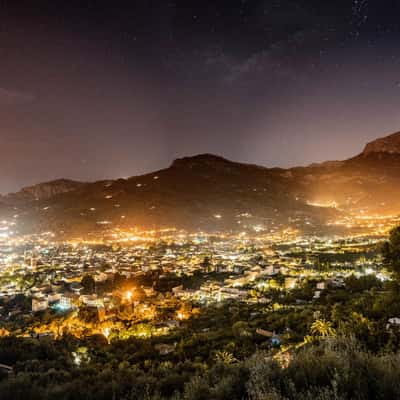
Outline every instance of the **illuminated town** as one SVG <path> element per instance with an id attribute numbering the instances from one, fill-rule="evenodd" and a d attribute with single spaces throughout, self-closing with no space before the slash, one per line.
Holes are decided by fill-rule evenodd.
<path id="1" fill-rule="evenodd" d="M 55 338 L 67 333 L 79 338 L 99 334 L 108 339 L 118 338 L 163 336 L 180 329 L 192 319 L 196 319 L 208 307 L 229 302 L 243 303 L 263 313 L 273 313 L 277 308 L 316 305 L 325 292 L 344 287 L 346 278 L 372 275 L 382 281 L 390 280 L 391 276 L 383 267 L 379 247 L 391 228 L 400 222 L 400 218 L 355 216 L 335 221 L 334 226 L 342 225 L 349 231 L 341 236 L 336 235 L 322 236 L 301 234 L 298 230 L 289 228 L 267 233 L 258 227 L 252 232 L 208 234 L 202 232 L 191 234 L 171 229 L 149 232 L 110 230 L 92 234 L 90 242 L 79 239 L 60 242 L 49 232 L 39 235 L 17 236 L 17 222 L 2 221 L 0 248 L 0 324 L 2 335 L 41 337 L 46 336 Z M 295 294 L 306 288 L 307 294 L 296 298 Z M 268 325 L 260 325 L 259 329 L 268 329 Z"/>

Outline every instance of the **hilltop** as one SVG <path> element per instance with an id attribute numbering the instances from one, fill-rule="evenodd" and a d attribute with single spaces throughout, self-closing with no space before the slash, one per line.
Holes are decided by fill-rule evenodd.
<path id="1" fill-rule="evenodd" d="M 400 132 L 366 144 L 363 152 L 351 159 L 288 169 L 271 168 L 235 162 L 216 155 L 204 154 L 177 159 L 167 168 L 144 175 L 121 179 L 85 183 L 62 179 L 33 186 L 2 198 L 3 209 L 15 208 L 20 216 L 20 225 L 27 230 L 48 230 L 81 233 L 110 226 L 117 227 L 136 226 L 147 229 L 171 227 L 193 230 L 244 230 L 258 226 L 272 227 L 279 224 L 290 225 L 300 221 L 311 225 L 322 224 L 338 211 L 327 207 L 316 207 L 315 205 L 336 205 L 340 212 L 363 211 L 367 212 L 400 213 Z"/>

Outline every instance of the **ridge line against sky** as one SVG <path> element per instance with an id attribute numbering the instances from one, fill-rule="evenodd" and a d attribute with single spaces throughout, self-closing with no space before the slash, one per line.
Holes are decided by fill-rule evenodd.
<path id="1" fill-rule="evenodd" d="M 136 175 L 161 168 L 177 157 L 202 153 L 220 154 L 230 159 L 262 165 L 288 167 L 351 157 L 367 142 L 400 128 L 400 91 L 399 4 L 395 1 L 337 1 L 334 5 L 314 0 L 245 1 L 171 1 L 151 0 L 110 7 L 108 2 L 71 2 L 56 6 L 54 2 L 40 1 L 30 8 L 6 1 L 0 7 L 0 54 L 2 58 L 0 90 L 0 193 L 15 191 L 24 186 L 61 177 L 90 181 L 104 178 Z"/>
<path id="2" fill-rule="evenodd" d="M 248 165 L 253 165 L 257 167 L 262 167 L 268 169 L 280 168 L 285 169 L 290 169 L 302 167 L 307 167 L 321 163 L 330 162 L 343 161 L 350 158 L 357 156 L 362 153 L 369 142 L 363 145 L 362 150 L 358 153 L 354 154 L 349 157 L 345 159 L 336 159 L 322 160 L 317 162 L 313 162 L 303 165 L 294 165 L 285 167 L 265 165 L 259 164 L 227 158 L 221 155 L 214 154 L 210 153 L 206 153 L 187 155 L 183 155 L 179 156 L 173 160 L 167 165 L 156 170 L 146 171 L 142 173 L 136 175 L 108 177 L 104 177 L 90 181 L 80 181 L 73 178 L 64 176 L 60 177 L 54 177 L 53 179 L 45 181 L 35 182 L 29 185 L 26 185 L 20 188 L 13 192 L 0 193 L 0 195 L 6 195 L 15 193 L 22 189 L 40 184 L 44 184 L 49 183 L 60 180 L 65 180 L 76 181 L 84 183 L 93 183 L 99 181 L 106 180 L 127 179 L 140 176 L 158 172 L 162 170 L 167 169 L 172 166 L 173 162 L 177 160 L 177 159 L 190 158 L 198 156 L 207 156 L 209 155 L 224 159 L 230 162 L 247 164 Z M 372 141 L 390 136 L 398 132 L 396 131 L 395 133 L 391 132 L 379 137 L 374 138 Z"/>

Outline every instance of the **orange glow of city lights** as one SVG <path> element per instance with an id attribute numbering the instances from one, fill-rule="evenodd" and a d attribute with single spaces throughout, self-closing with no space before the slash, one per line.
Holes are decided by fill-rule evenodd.
<path id="1" fill-rule="evenodd" d="M 129 303 L 132 299 L 132 295 L 133 296 L 132 290 L 128 290 L 125 295 L 125 296 L 128 302 L 129 300 Z"/>

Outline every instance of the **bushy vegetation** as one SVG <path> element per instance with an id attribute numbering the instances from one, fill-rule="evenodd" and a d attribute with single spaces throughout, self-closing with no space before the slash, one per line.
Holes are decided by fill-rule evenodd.
<path id="1" fill-rule="evenodd" d="M 68 353 L 68 343 L 58 344 L 43 342 L 32 344 L 22 340 L 1 341 L 1 357 L 7 356 L 7 346 L 13 345 L 13 350 L 8 353 L 20 354 L 23 358 L 31 357 L 31 361 L 17 362 L 16 367 L 17 376 L 0 380 L 0 398 L 17 400 L 36 399 L 132 399 L 154 400 L 159 399 L 184 400 L 242 400 L 304 400 L 391 399 L 400 399 L 400 352 L 374 354 L 362 348 L 353 337 L 340 337 L 321 340 L 306 345 L 293 353 L 282 354 L 283 359 L 262 351 L 257 351 L 250 357 L 240 361 L 225 356 L 215 357 L 214 363 L 208 363 L 185 360 L 174 362 L 159 360 L 146 360 L 137 363 L 126 360 L 118 363 L 114 351 L 119 351 L 114 346 L 104 347 L 98 342 L 87 358 L 94 357 L 95 361 L 84 362 L 79 366 L 74 365 Z M 141 350 L 132 343 L 128 346 L 132 355 Z"/>
<path id="2" fill-rule="evenodd" d="M 373 354 L 361 348 L 354 338 L 342 337 L 337 339 L 324 340 L 319 343 L 306 346 L 295 355 L 286 368 L 279 367 L 273 360 L 261 359 L 258 353 L 248 361 L 249 375 L 247 386 L 249 398 L 256 400 L 269 399 L 291 399 L 295 400 L 326 399 L 398 399 L 400 395 L 400 372 L 397 366 L 400 357 L 400 353 L 378 354 Z"/>

